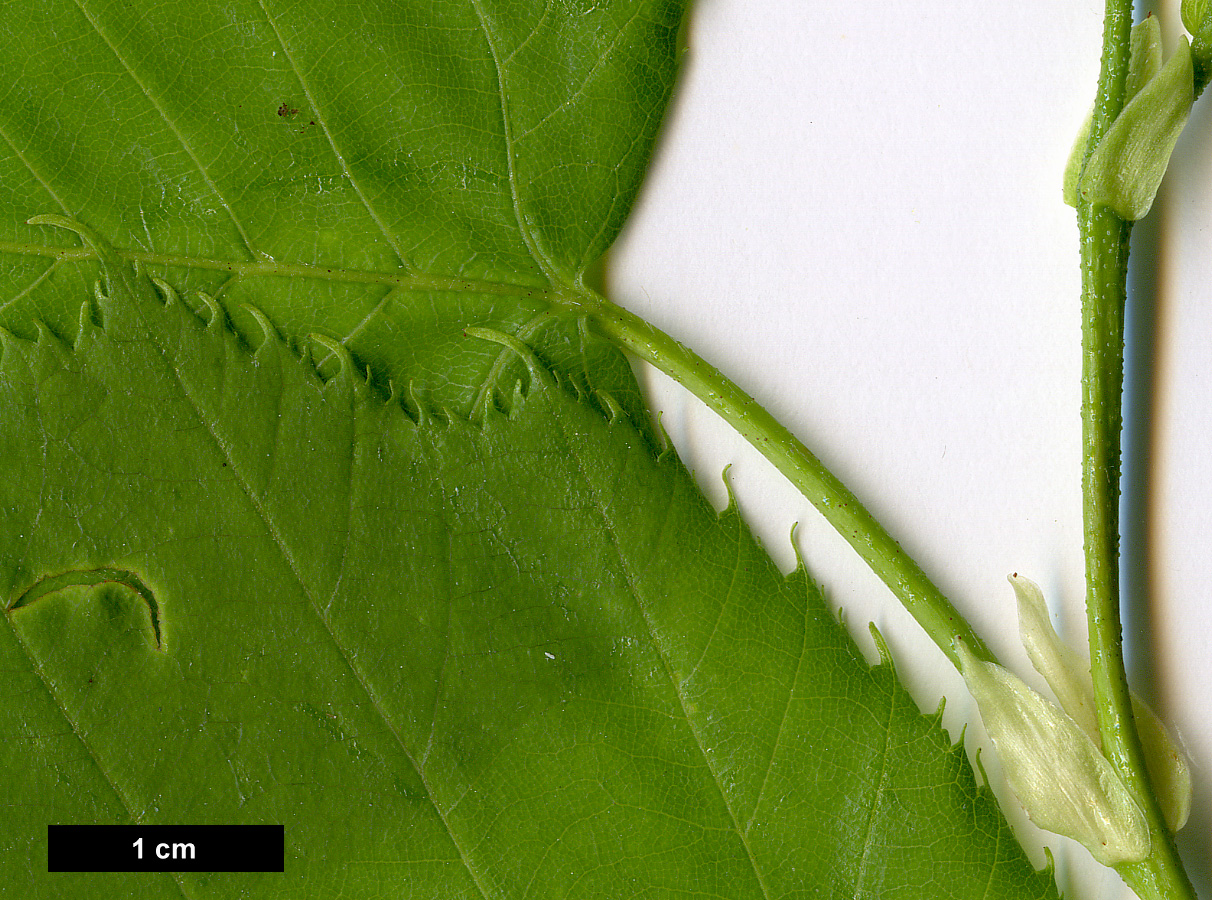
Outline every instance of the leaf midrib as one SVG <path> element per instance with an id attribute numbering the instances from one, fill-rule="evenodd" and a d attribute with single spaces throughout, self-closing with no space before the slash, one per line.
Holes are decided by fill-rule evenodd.
<path id="1" fill-rule="evenodd" d="M 273 260 L 244 261 L 119 249 L 115 248 L 114 253 L 125 262 L 147 265 L 229 272 L 240 277 L 266 277 L 301 278 L 344 283 L 359 283 L 391 286 L 410 292 L 435 292 L 488 294 L 559 302 L 564 294 L 558 290 L 492 280 L 397 272 L 389 272 L 281 262 Z M 87 247 L 62 247 L 26 242 L 0 240 L 0 254 L 43 257 L 64 261 L 100 261 L 97 252 Z"/>

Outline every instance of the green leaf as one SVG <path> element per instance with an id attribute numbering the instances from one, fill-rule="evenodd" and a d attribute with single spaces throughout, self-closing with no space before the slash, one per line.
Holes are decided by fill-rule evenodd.
<path id="1" fill-rule="evenodd" d="M 29 337 L 36 318 L 61 335 L 73 333 L 76 299 L 97 278 L 96 260 L 46 255 L 71 239 L 20 223 L 48 212 L 78 219 L 191 297 L 197 289 L 220 297 L 246 336 L 259 332 L 241 304 L 257 305 L 292 340 L 317 330 L 341 340 L 382 381 L 405 385 L 432 403 L 466 414 L 499 382 L 508 384 L 521 374 L 516 359 L 490 344 L 460 340 L 470 322 L 519 333 L 552 365 L 610 390 L 639 422 L 641 405 L 627 363 L 604 342 L 583 343 L 574 317 L 556 315 L 552 297 L 576 282 L 615 237 L 633 201 L 671 88 L 683 1 L 675 0 L 541 4 L 488 0 L 285 4 L 277 0 L 182 5 L 52 0 L 31 16 L 27 4 L 10 0 L 0 15 L 7 24 L 0 62 L 6 93 L 0 105 L 0 298 L 0 325 Z"/>
<path id="2" fill-rule="evenodd" d="M 1208 0 L 1182 0 L 1180 10 L 1181 17 L 1185 27 L 1195 40 L 1206 41 L 1212 34 L 1212 2 Z"/>
<path id="3" fill-rule="evenodd" d="M 168 303 L 89 232 L 107 271 L 97 310 L 85 303 L 74 349 L 44 331 L 34 343 L 6 335 L 0 365 L 0 448 L 4 466 L 0 582 L 9 598 L 0 647 L 8 691 L 0 709 L 0 792 L 7 815 L 0 882 L 31 898 L 50 888 L 38 871 L 46 822 L 283 822 L 290 851 L 286 875 L 59 876 L 53 890 L 73 896 L 544 896 L 702 895 L 763 898 L 813 890 L 832 896 L 1056 897 L 1049 875 L 1033 871 L 962 753 L 896 682 L 889 664 L 869 668 L 802 569 L 785 579 L 747 533 L 734 508 L 717 517 L 671 451 L 658 457 L 622 414 L 607 420 L 529 357 L 530 390 L 480 424 L 423 414 L 419 422 L 374 395 L 342 352 L 338 373 L 325 382 L 269 331 L 253 353 L 215 315 L 204 322 L 163 285 Z"/>
<path id="4" fill-rule="evenodd" d="M 0 579 L 7 607 L 0 649 L 11 689 L 0 709 L 5 830 L 0 885 L 27 896 L 265 895 L 565 896 L 690 892 L 765 897 L 810 888 L 833 895 L 1056 896 L 1048 877 L 1031 871 L 990 798 L 932 718 L 923 720 L 886 665 L 869 671 L 803 572 L 782 580 L 731 510 L 718 521 L 674 458 L 652 456 L 644 411 L 623 357 L 583 332 L 569 309 L 587 269 L 613 239 L 632 201 L 671 86 L 681 3 L 649 1 L 538 6 L 473 0 L 467 3 L 139 8 L 100 3 L 48 5 L 34 21 L 13 3 L 0 63 L 9 90 L 0 106 L 0 235 L 8 337 L 0 367 Z M 133 821 L 283 821 L 292 855 L 286 876 L 43 879 L 37 875 L 47 821 Z M 323 380 L 295 357 L 260 310 L 295 344 L 315 330 Z M 537 356 L 462 336 L 494 329 Z M 133 260 L 175 298 L 164 311 Z M 103 273 L 107 292 L 97 311 L 80 305 Z M 417 420 L 377 395 L 392 382 Z M 90 239 L 80 248 L 54 227 L 70 221 Z M 496 409 L 521 376 L 531 390 Z"/>

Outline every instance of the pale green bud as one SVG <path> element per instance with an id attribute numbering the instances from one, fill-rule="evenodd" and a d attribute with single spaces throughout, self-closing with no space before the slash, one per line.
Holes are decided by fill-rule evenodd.
<path id="1" fill-rule="evenodd" d="M 1078 186 L 1079 193 L 1090 202 L 1109 206 L 1124 220 L 1133 221 L 1143 217 L 1150 209 L 1176 142 L 1187 120 L 1194 98 L 1194 73 L 1190 46 L 1184 36 L 1170 59 L 1161 69 L 1124 107 L 1087 161 Z"/>
<path id="2" fill-rule="evenodd" d="M 1021 639 L 1033 666 L 1045 679 L 1065 712 L 1086 732 L 1101 750 L 1101 737 L 1098 727 L 1090 668 L 1086 659 L 1061 642 L 1052 625 L 1044 597 L 1036 584 L 1016 574 L 1009 577 L 1017 598 Z M 1134 715 L 1152 785 L 1170 831 L 1178 831 L 1186 822 L 1191 808 L 1192 786 L 1189 768 L 1185 756 L 1155 713 L 1133 692 L 1131 696 Z"/>
<path id="3" fill-rule="evenodd" d="M 1149 854 L 1151 842 L 1143 812 L 1109 763 L 1078 723 L 1002 666 L 976 658 L 961 642 L 957 647 L 965 683 L 976 700 L 986 729 L 996 748 L 1008 783 L 1032 820 L 1038 827 L 1078 840 L 1099 861 L 1108 866 L 1142 860 Z"/>
<path id="4" fill-rule="evenodd" d="M 1126 82 L 1124 103 L 1128 102 L 1155 76 L 1162 66 L 1162 49 L 1160 27 L 1157 18 L 1150 16 L 1132 28 L 1130 38 L 1129 70 Z M 1079 197 L 1079 184 L 1087 148 L 1093 115 L 1092 109 L 1083 122 L 1076 137 L 1064 171 L 1063 186 L 1063 199 L 1068 205 L 1076 207 Z"/>
<path id="5" fill-rule="evenodd" d="M 1163 53 L 1160 23 L 1155 16 L 1150 15 L 1131 28 L 1129 50 L 1129 69 L 1126 81 L 1124 103 L 1128 103 L 1161 71 L 1163 60 Z"/>

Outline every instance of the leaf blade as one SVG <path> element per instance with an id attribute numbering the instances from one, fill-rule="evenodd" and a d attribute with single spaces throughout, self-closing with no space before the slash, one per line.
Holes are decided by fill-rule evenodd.
<path id="1" fill-rule="evenodd" d="M 46 595 L 6 617 L 135 818 L 290 822 L 297 889 L 319 897 L 337 883 L 364 892 L 383 887 L 364 862 L 378 858 L 394 883 L 427 895 L 628 890 L 700 890 L 725 896 L 777 896 L 816 882 L 839 896 L 917 891 L 945 863 L 953 896 L 981 896 L 990 879 L 1027 896 L 1049 896 L 1048 881 L 1019 857 L 1006 863 L 1004 821 L 992 828 L 997 851 L 974 863 L 938 833 L 972 837 L 972 805 L 996 822 L 995 806 L 931 719 L 922 719 L 885 666 L 870 671 L 802 571 L 785 580 L 757 547 L 733 509 L 718 519 L 671 453 L 657 458 L 624 417 L 608 422 L 536 369 L 529 395 L 477 427 L 457 418 L 416 423 L 358 383 L 351 365 L 325 383 L 272 335 L 251 355 L 219 319 L 203 322 L 177 301 L 162 307 L 148 282 L 115 271 L 101 310 L 105 330 L 87 329 L 73 352 L 46 335 L 36 345 L 13 340 L 0 363 L 3 384 L 27 398 L 0 413 L 1 446 L 15 446 L 31 405 L 54 427 L 43 462 L 53 489 L 25 491 L 6 518 L 43 503 L 18 585 L 42 571 L 107 561 L 139 575 L 158 600 L 166 651 L 156 651 L 145 605 L 108 594 Z M 215 895 L 266 883 L 254 876 L 216 879 Z M 87 538 L 69 549 L 61 537 L 75 529 Z"/>

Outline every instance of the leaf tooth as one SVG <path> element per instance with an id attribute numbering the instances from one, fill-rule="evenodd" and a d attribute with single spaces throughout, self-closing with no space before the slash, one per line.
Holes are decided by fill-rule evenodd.
<path id="1" fill-rule="evenodd" d="M 505 408 L 503 399 L 497 390 L 493 390 L 484 404 L 480 423 L 481 427 L 485 427 L 496 424 L 502 420 L 512 418 L 512 413 Z"/>
<path id="2" fill-rule="evenodd" d="M 90 300 L 86 300 L 81 304 L 78 316 L 78 328 L 77 333 L 76 346 L 79 347 L 81 341 L 88 337 L 92 337 L 98 330 L 93 314 L 92 306 Z"/>
<path id="3" fill-rule="evenodd" d="M 207 323 L 208 328 L 217 328 L 225 323 L 226 318 L 223 310 L 214 296 L 199 290 L 192 293 L 206 307 L 210 314 L 210 317 Z"/>
<path id="4" fill-rule="evenodd" d="M 892 656 L 890 650 L 886 641 L 877 627 L 874 622 L 868 622 L 868 628 L 876 646 L 880 659 L 879 667 L 886 666 L 895 676 L 895 669 Z"/>
<path id="5" fill-rule="evenodd" d="M 0 327 L 0 362 L 8 355 L 10 349 L 16 351 L 20 352 L 23 344 L 24 345 L 29 343 L 18 337 L 5 328 Z"/>
<path id="6" fill-rule="evenodd" d="M 279 339 L 279 335 L 272 323 L 259 308 L 248 304 L 241 304 L 241 308 L 248 312 L 253 318 L 261 329 L 262 333 L 262 342 L 254 352 L 254 357 L 267 347 L 272 348 Z"/>
<path id="7" fill-rule="evenodd" d="M 946 696 L 941 696 L 939 702 L 939 703 L 932 717 L 935 721 L 941 725 L 946 706 Z"/>
<path id="8" fill-rule="evenodd" d="M 26 224 L 35 225 L 45 225 L 64 229 L 73 232 L 86 243 L 99 250 L 108 247 L 107 243 L 93 230 L 74 219 L 56 214 L 39 214 L 26 219 Z"/>
<path id="9" fill-rule="evenodd" d="M 602 402 L 606 408 L 607 414 L 607 419 L 611 425 L 621 422 L 627 422 L 628 421 L 625 413 L 621 406 L 611 393 L 601 389 L 594 392 Z"/>
<path id="10" fill-rule="evenodd" d="M 171 307 L 180 302 L 180 298 L 175 288 L 165 280 L 151 275 L 150 280 L 161 293 L 165 307 Z"/>
<path id="11" fill-rule="evenodd" d="M 1054 880 L 1055 861 L 1051 849 L 1045 845 L 1044 850 L 1046 858 L 1046 863 L 1042 871 L 1043 871 L 1049 880 Z"/>
<path id="12" fill-rule="evenodd" d="M 429 425 L 430 417 L 425 406 L 417 392 L 414 381 L 410 380 L 407 384 L 405 392 L 416 412 L 413 418 L 418 427 L 426 427 Z M 408 406 L 402 402 L 401 406 L 408 412 Z"/>
<path id="13" fill-rule="evenodd" d="M 977 747 L 974 756 L 975 768 L 980 776 L 981 782 L 978 786 L 979 789 L 991 792 L 992 790 L 987 772 L 983 764 L 982 753 L 982 748 Z M 962 733 L 959 743 L 963 744 L 963 735 Z M 963 725 L 965 732 L 967 726 Z"/>
<path id="14" fill-rule="evenodd" d="M 38 333 L 35 343 L 39 349 L 49 351 L 55 355 L 60 361 L 65 361 L 70 356 L 71 348 L 56 335 L 50 329 L 42 320 L 34 320 L 34 324 Z"/>
<path id="15" fill-rule="evenodd" d="M 343 378 L 351 381 L 355 380 L 353 374 L 356 370 L 355 365 L 349 352 L 345 345 L 326 335 L 311 332 L 308 336 L 309 340 L 329 351 L 332 355 L 337 357 L 339 368 L 334 378 Z"/>
<path id="16" fill-rule="evenodd" d="M 326 335 L 312 332 L 308 338 L 313 342 L 320 345 L 338 360 L 339 366 L 338 372 L 326 382 L 326 389 L 330 384 L 334 389 L 349 390 L 353 396 L 353 402 L 358 403 L 366 402 L 370 395 L 370 380 L 372 376 L 370 366 L 366 367 L 364 379 L 345 344 Z"/>
<path id="17" fill-rule="evenodd" d="M 730 480 L 729 474 L 731 467 L 731 462 L 723 467 L 720 478 L 726 491 L 727 502 L 724 509 L 720 514 L 721 517 L 725 515 L 739 515 L 739 505 Z"/>
<path id="18" fill-rule="evenodd" d="M 526 397 L 521 380 L 516 380 L 514 384 L 511 401 L 510 400 L 508 412 L 511 419 L 516 418 L 520 415 L 525 405 Z"/>
<path id="19" fill-rule="evenodd" d="M 793 575 L 802 570 L 806 573 L 807 567 L 796 538 L 797 531 L 800 523 L 796 521 L 791 524 L 789 531 L 789 541 L 795 558 L 796 564 L 791 574 Z"/>
<path id="20" fill-rule="evenodd" d="M 464 329 L 464 333 L 468 336 L 490 341 L 501 345 L 511 350 L 519 356 L 526 365 L 532 377 L 532 383 L 536 385 L 549 383 L 550 377 L 550 372 L 544 368 L 530 347 L 513 335 L 493 329 L 477 326 L 469 326 Z"/>
<path id="21" fill-rule="evenodd" d="M 664 411 L 658 411 L 657 416 L 656 429 L 658 438 L 660 445 L 657 449 L 657 456 L 658 462 L 663 461 L 673 450 L 673 442 L 664 426 L 663 421 Z"/>

